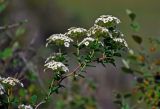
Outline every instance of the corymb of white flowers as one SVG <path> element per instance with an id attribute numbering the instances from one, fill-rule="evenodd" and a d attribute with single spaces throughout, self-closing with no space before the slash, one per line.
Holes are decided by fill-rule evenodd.
<path id="1" fill-rule="evenodd" d="M 91 37 L 87 37 L 83 39 L 78 45 L 79 46 L 83 45 L 88 46 L 90 43 L 91 42 L 95 41 L 95 39 Z M 97 42 L 100 43 L 103 47 L 103 43 L 99 41 Z"/>
<path id="2" fill-rule="evenodd" d="M 24 87 L 23 83 L 22 83 L 17 79 L 12 77 L 8 77 L 6 78 L 2 78 L 1 81 L 4 85 L 5 84 L 12 86 L 19 85 L 22 87 Z"/>
<path id="3" fill-rule="evenodd" d="M 111 15 L 104 15 L 100 16 L 100 17 L 96 19 L 95 24 L 102 26 L 106 26 L 111 27 L 109 26 L 114 26 L 120 23 L 120 20 L 118 18 Z"/>
<path id="4" fill-rule="evenodd" d="M 45 70 L 48 69 L 52 69 L 54 71 L 59 69 L 65 72 L 69 72 L 68 66 L 67 68 L 63 63 L 54 61 L 55 60 L 50 60 L 52 61 L 47 62 L 47 60 L 44 66 L 47 67 Z"/>
<path id="5" fill-rule="evenodd" d="M 88 46 L 90 42 L 96 41 L 95 40 L 95 39 L 91 37 L 86 37 L 88 38 L 85 38 L 77 45 L 80 46 L 84 44 L 86 46 Z"/>
<path id="6" fill-rule="evenodd" d="M 121 38 L 114 38 L 112 39 L 116 42 L 123 43 L 126 48 L 128 48 L 128 45 L 125 39 Z"/>
<path id="7" fill-rule="evenodd" d="M 87 35 L 87 36 L 91 36 L 102 35 L 100 36 L 109 35 L 110 36 L 112 34 L 110 34 L 108 29 L 104 27 L 99 26 L 95 24 L 95 25 L 88 30 Z"/>
<path id="8" fill-rule="evenodd" d="M 22 104 L 23 105 L 20 105 L 19 104 L 18 109 L 32 109 L 34 108 L 30 105 L 26 105 Z"/>
<path id="9" fill-rule="evenodd" d="M 69 37 L 63 34 L 54 34 L 50 36 L 47 40 L 48 42 L 46 44 L 46 48 L 50 43 L 54 42 L 55 43 L 61 44 L 64 44 L 65 47 L 69 47 L 70 46 L 70 42 L 74 42 L 72 41 L 74 40 Z"/>
<path id="10" fill-rule="evenodd" d="M 67 33 L 64 33 L 67 35 L 72 37 L 72 36 L 85 35 L 85 33 L 88 31 L 86 29 L 82 28 L 70 27 L 72 28 L 69 28 Z"/>
<path id="11" fill-rule="evenodd" d="M 55 59 L 62 56 L 62 53 L 54 53 L 54 54 L 48 57 L 45 62 L 46 63 L 52 60 L 57 60 Z"/>
<path id="12" fill-rule="evenodd" d="M 46 63 L 56 58 L 55 56 L 51 56 L 47 58 L 45 62 Z"/>
<path id="13" fill-rule="evenodd" d="M 100 38 L 109 37 L 113 39 L 117 42 L 117 41 L 120 42 L 120 40 L 114 39 L 115 38 L 114 35 L 114 27 L 118 27 L 117 26 L 120 22 L 120 20 L 118 18 L 111 15 L 103 15 L 101 16 L 95 20 L 95 22 L 94 26 L 93 26 L 88 30 L 87 30 L 83 28 L 72 27 L 67 30 L 69 31 L 63 34 L 54 34 L 50 36 L 47 40 L 46 46 L 47 46 L 51 43 L 53 43 L 57 45 L 64 45 L 66 47 L 70 47 L 70 43 L 75 41 L 71 38 L 82 36 L 84 39 L 79 43 L 78 44 L 78 46 L 80 46 L 84 44 L 86 46 L 87 46 L 96 39 L 93 39 L 96 38 Z M 127 47 L 128 47 L 126 42 L 123 38 L 117 37 L 119 38 L 124 41 L 121 41 L 121 44 L 122 43 Z M 79 39 L 77 37 L 77 43 Z M 104 43 L 99 42 L 100 43 L 101 43 L 102 46 L 103 44 Z M 93 38 L 91 37 L 95 37 Z M 113 30 L 110 30 L 111 29 Z"/>

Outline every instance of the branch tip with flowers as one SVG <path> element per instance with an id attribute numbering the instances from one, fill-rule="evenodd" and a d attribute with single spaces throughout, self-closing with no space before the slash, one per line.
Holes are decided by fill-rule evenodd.
<path id="1" fill-rule="evenodd" d="M 124 36 L 121 32 L 118 27 L 119 22 L 121 21 L 119 19 L 111 15 L 103 15 L 96 19 L 96 20 L 93 26 L 87 30 L 88 29 L 72 27 L 67 30 L 69 31 L 63 34 L 54 34 L 50 36 L 47 40 L 46 47 L 52 46 L 53 45 L 60 49 L 57 51 L 59 52 L 55 52 L 53 56 L 51 56 L 46 59 L 44 67 L 45 67 L 44 71 L 48 70 L 53 72 L 52 78 L 46 96 L 39 102 L 31 105 L 21 104 L 17 107 L 20 109 L 39 109 L 41 105 L 47 103 L 52 94 L 57 93 L 58 93 L 60 89 L 65 86 L 62 83 L 64 80 L 70 77 L 77 78 L 84 77 L 83 72 L 86 72 L 85 68 L 89 67 L 93 67 L 92 63 L 100 63 L 104 65 L 109 63 L 115 65 L 115 57 L 121 57 L 121 51 L 125 51 L 128 50 L 128 46 L 124 38 Z M 73 71 L 68 70 L 69 64 L 67 59 L 69 56 L 62 52 L 62 47 L 66 47 L 66 49 L 72 48 L 73 49 L 72 53 L 75 57 L 77 61 L 77 65 Z M 14 79 L 10 77 L 9 77 L 4 80 L 0 78 L 0 95 L 4 94 L 7 87 L 4 85 L 8 84 L 14 86 L 19 83 L 22 87 L 23 86 L 21 82 L 17 79 Z M 11 107 L 9 101 L 10 101 L 8 96 L 8 100 L 7 104 L 10 108 Z M 16 25 L 15 26 L 11 26 L 11 27 L 15 27 Z"/>
<path id="2" fill-rule="evenodd" d="M 96 19 L 96 20 L 94 25 L 89 29 L 79 28 L 73 27 L 67 30 L 69 31 L 63 34 L 54 34 L 50 36 L 47 40 L 46 48 L 47 47 L 53 44 L 58 46 L 60 47 L 64 45 L 66 47 L 72 47 L 76 48 L 76 51 L 74 52 L 73 53 L 76 58 L 78 62 L 78 66 L 71 72 L 69 74 L 69 70 L 68 67 L 63 63 L 66 61 L 65 56 L 63 53 L 59 52 L 60 53 L 55 53 L 55 55 L 48 58 L 47 59 L 45 65 L 46 69 L 51 69 L 53 72 L 53 79 L 50 85 L 49 90 L 49 91 L 46 98 L 37 104 L 35 109 L 38 109 L 42 104 L 46 103 L 49 98 L 53 93 L 57 93 L 61 87 L 63 87 L 62 83 L 64 79 L 66 79 L 69 77 L 75 77 L 73 78 L 83 77 L 83 73 L 85 70 L 85 68 L 90 66 L 93 62 L 105 64 L 108 63 L 115 65 L 114 60 L 115 62 L 114 57 L 116 56 L 121 57 L 120 52 L 126 48 L 128 49 L 128 46 L 124 38 L 124 35 L 119 31 L 117 26 L 120 22 L 121 21 L 117 18 L 113 16 L 109 15 L 103 15 Z M 82 51 L 87 51 L 84 53 L 80 52 Z"/>

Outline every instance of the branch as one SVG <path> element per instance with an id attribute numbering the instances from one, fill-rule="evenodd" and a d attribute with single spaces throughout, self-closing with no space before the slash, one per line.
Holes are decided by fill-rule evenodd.
<path id="1" fill-rule="evenodd" d="M 1 26 L 0 25 L 0 30 L 5 30 L 15 28 L 19 26 L 24 25 L 22 24 L 29 22 L 26 20 L 22 21 L 21 21 L 17 23 L 9 25 Z"/>
<path id="2" fill-rule="evenodd" d="M 46 101 L 45 99 L 44 101 L 42 101 L 38 104 L 36 105 L 35 109 L 38 109 L 39 106 L 47 102 Z"/>
<path id="3" fill-rule="evenodd" d="M 91 50 L 93 51 L 89 54 L 89 58 L 90 56 L 91 60 L 87 62 L 84 62 L 84 66 L 82 63 L 79 63 L 79 64 L 73 71 L 62 77 L 61 78 L 61 79 L 57 81 L 56 85 L 59 86 L 63 80 L 71 76 L 77 75 L 76 74 L 79 69 L 80 71 L 78 72 L 82 72 L 83 70 L 86 66 L 86 64 L 92 62 L 92 58 L 94 58 L 95 50 Z M 46 97 L 46 98 L 41 101 L 41 102 L 36 105 L 35 109 L 38 109 L 39 106 L 47 102 L 48 98 L 51 96 L 52 92 L 49 92 Z M 54 81 L 52 81 L 50 86 L 52 89 L 52 87 L 54 83 Z"/>
<path id="4" fill-rule="evenodd" d="M 81 64 L 79 64 L 73 71 L 66 75 L 57 82 L 57 84 L 59 84 L 65 79 L 71 76 L 75 75 L 75 74 L 77 71 L 77 69 L 78 71 L 81 66 Z M 47 102 L 48 97 L 52 94 L 48 93 L 48 96 L 43 100 L 36 105 L 35 109 L 38 109 L 39 106 Z M 53 83 L 52 81 L 51 86 L 52 88 Z"/>

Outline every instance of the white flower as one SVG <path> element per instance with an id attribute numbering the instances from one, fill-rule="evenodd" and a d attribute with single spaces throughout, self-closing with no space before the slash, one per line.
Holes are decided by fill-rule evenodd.
<path id="1" fill-rule="evenodd" d="M 70 43 L 68 42 L 64 42 L 64 46 L 67 47 L 71 46 L 70 45 Z"/>
<path id="2" fill-rule="evenodd" d="M 90 37 L 87 37 L 85 38 L 77 45 L 80 46 L 84 44 L 87 46 L 89 45 L 89 42 L 91 42 L 95 41 L 95 39 Z M 87 43 L 86 44 L 86 42 L 87 42 Z"/>
<path id="3" fill-rule="evenodd" d="M 84 43 L 87 47 L 89 44 L 89 42 L 87 41 Z"/>
<path id="4" fill-rule="evenodd" d="M 2 84 L 0 82 L 0 95 L 3 95 L 5 91 L 5 90 Z"/>
<path id="5" fill-rule="evenodd" d="M 44 66 L 53 70 L 61 69 L 62 70 L 65 72 L 69 72 L 68 66 L 67 68 L 63 63 L 54 61 L 55 60 L 50 60 L 52 61 L 47 62 Z"/>
<path id="6" fill-rule="evenodd" d="M 113 38 L 113 39 L 115 42 L 119 42 L 124 44 L 124 46 L 128 48 L 128 45 L 125 39 L 121 38 Z"/>
<path id="7" fill-rule="evenodd" d="M 134 55 L 134 51 L 131 49 L 129 49 L 129 54 Z"/>
<path id="8" fill-rule="evenodd" d="M 54 55 L 53 56 L 49 56 L 46 60 L 45 63 L 46 63 L 52 60 L 56 59 L 56 57 L 61 57 L 62 53 L 54 53 Z"/>
<path id="9" fill-rule="evenodd" d="M 79 28 L 73 27 L 68 29 L 69 31 L 65 34 L 70 35 L 72 35 L 74 33 L 86 33 L 87 31 L 87 30 L 83 28 Z"/>
<path id="10" fill-rule="evenodd" d="M 23 105 L 20 105 L 19 104 L 18 109 L 32 109 L 34 108 L 30 105 L 26 105 L 22 104 Z"/>
<path id="11" fill-rule="evenodd" d="M 58 41 L 63 41 L 63 43 L 68 42 L 66 43 L 74 42 L 72 41 L 74 40 L 69 37 L 63 34 L 54 34 L 48 38 L 47 41 L 48 41 L 46 45 L 47 46 L 49 45 L 47 44 Z"/>
<path id="12" fill-rule="evenodd" d="M 47 62 L 56 58 L 55 56 L 50 56 L 46 59 L 45 63 L 47 63 Z"/>
<path id="13" fill-rule="evenodd" d="M 18 79 L 11 77 L 6 77 L 8 78 L 3 78 L 2 83 L 7 84 L 13 86 L 17 85 L 18 84 L 22 87 L 24 87 L 23 83 L 21 83 Z"/>
<path id="14" fill-rule="evenodd" d="M 118 18 L 111 15 L 104 15 L 100 16 L 100 17 L 96 19 L 95 24 L 100 23 L 98 22 L 103 22 L 105 24 L 109 22 L 115 22 L 117 24 L 121 23 L 120 22 L 120 20 Z"/>
<path id="15" fill-rule="evenodd" d="M 119 37 L 124 38 L 124 34 L 120 31 L 116 29 L 114 30 L 113 31 L 111 39 L 112 38 L 121 38 Z"/>
<path id="16" fill-rule="evenodd" d="M 87 35 L 88 36 L 94 35 L 98 33 L 99 34 L 103 34 L 111 36 L 109 35 L 111 35 L 108 29 L 104 27 L 99 26 L 95 24 L 95 25 L 88 30 Z"/>
<path id="17" fill-rule="evenodd" d="M 90 43 L 91 42 L 95 41 L 95 39 L 91 37 L 87 37 L 85 38 L 77 45 L 80 46 L 84 44 L 86 46 L 88 46 Z M 104 46 L 102 42 L 100 41 L 97 42 L 99 43 L 103 46 Z"/>

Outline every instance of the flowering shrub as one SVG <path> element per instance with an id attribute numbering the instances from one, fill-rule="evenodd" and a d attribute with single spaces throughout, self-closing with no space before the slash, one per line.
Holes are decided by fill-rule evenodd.
<path id="1" fill-rule="evenodd" d="M 22 100 L 14 96 L 14 92 L 15 93 L 13 89 L 18 85 L 23 86 L 23 85 L 20 80 L 16 78 L 10 77 L 5 78 L 3 77 L 0 78 L 0 93 L 1 98 L 0 105 L 4 106 L 6 108 L 12 108 L 27 109 L 39 109 L 42 104 L 47 103 L 53 93 L 58 93 L 60 89 L 64 87 L 62 83 L 64 80 L 70 77 L 77 79 L 81 77 L 84 77 L 83 72 L 85 72 L 86 67 L 93 67 L 92 63 L 99 63 L 103 65 L 110 63 L 114 65 L 115 65 L 115 61 L 114 57 L 121 57 L 121 51 L 127 50 L 128 46 L 124 38 L 124 36 L 118 28 L 118 24 L 121 23 L 119 19 L 113 16 L 109 15 L 103 15 L 96 19 L 96 20 L 94 24 L 90 29 L 86 29 L 73 27 L 69 29 L 67 33 L 61 34 L 54 34 L 50 36 L 47 40 L 46 47 L 50 47 L 55 46 L 59 49 L 53 53 L 55 55 L 50 56 L 46 59 L 44 67 L 46 72 L 49 71 L 53 72 L 51 79 L 52 77 L 52 79 L 50 83 L 48 91 L 44 99 L 40 100 L 39 99 L 37 103 L 37 97 L 33 96 L 31 100 L 32 104 L 23 104 Z M 73 49 L 72 52 L 73 55 L 77 61 L 77 65 L 74 70 L 70 70 L 68 60 L 69 56 L 63 51 L 64 47 Z M 84 97 L 83 99 L 88 101 L 89 99 L 88 100 Z"/>

